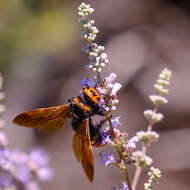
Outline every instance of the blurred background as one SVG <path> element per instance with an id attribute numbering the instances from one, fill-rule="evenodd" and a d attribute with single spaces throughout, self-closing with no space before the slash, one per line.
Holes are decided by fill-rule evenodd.
<path id="1" fill-rule="evenodd" d="M 80 39 L 81 28 L 78 23 L 77 8 L 81 1 L 77 0 L 70 1 L 66 0 L 0 0 L 0 70 L 5 79 L 4 88 L 7 97 L 6 102 L 7 110 L 3 117 L 7 120 L 7 132 L 12 147 L 28 151 L 35 147 L 43 147 L 51 159 L 51 166 L 54 170 L 55 176 L 53 180 L 41 185 L 44 190 L 57 190 L 88 189 L 95 190 L 111 189 L 115 184 L 120 184 L 124 179 L 119 170 L 111 166 L 107 167 L 102 166 L 99 155 L 100 149 L 94 149 L 95 165 L 95 178 L 92 184 L 88 181 L 81 167 L 77 162 L 72 151 L 72 131 L 69 120 L 65 129 L 57 134 L 49 135 L 42 135 L 33 130 L 20 127 L 13 125 L 11 121 L 14 116 L 21 112 L 36 108 L 63 104 L 67 103 L 69 97 L 77 95 L 80 88 L 80 81 L 91 74 L 83 65 L 88 63 L 87 56 L 82 50 L 85 42 Z M 116 115 L 121 115 L 122 128 L 128 131 L 130 137 L 134 136 L 137 130 L 146 130 L 147 123 L 142 114 L 145 109 L 152 108 L 147 96 L 154 92 L 153 86 L 160 71 L 166 67 L 172 70 L 173 75 L 168 98 L 170 102 L 161 108 L 161 112 L 165 115 L 164 121 L 158 124 L 154 129 L 160 133 L 160 139 L 158 143 L 153 144 L 147 153 L 155 159 L 153 165 L 162 170 L 162 177 L 156 189 L 161 190 L 173 189 L 189 190 L 190 182 L 190 147 L 190 89 L 189 85 L 190 79 L 190 2 L 185 0 L 94 0 L 88 1 L 95 9 L 93 17 L 100 32 L 97 39 L 98 44 L 105 45 L 111 63 L 104 70 L 104 76 L 114 71 L 118 76 L 118 81 L 124 85 L 119 95 L 120 102 Z M 143 189 L 143 183 L 147 177 L 143 173 L 138 189 Z M 134 171 L 132 167 L 130 171 L 131 179 Z"/>

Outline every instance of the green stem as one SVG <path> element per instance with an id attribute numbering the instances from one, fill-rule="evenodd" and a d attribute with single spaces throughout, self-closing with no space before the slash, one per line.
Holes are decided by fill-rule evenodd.
<path id="1" fill-rule="evenodd" d="M 127 169 L 127 165 L 126 163 L 125 169 L 122 170 L 124 173 L 127 183 L 129 190 L 132 190 L 132 188 L 128 173 Z M 118 148 L 117 146 L 115 147 L 118 154 L 119 154 L 120 160 L 123 160 L 123 158 L 120 148 Z"/>
<path id="2" fill-rule="evenodd" d="M 132 190 L 132 188 L 130 180 L 128 175 L 127 166 L 124 172 L 124 176 L 125 175 L 128 186 L 129 190 Z"/>

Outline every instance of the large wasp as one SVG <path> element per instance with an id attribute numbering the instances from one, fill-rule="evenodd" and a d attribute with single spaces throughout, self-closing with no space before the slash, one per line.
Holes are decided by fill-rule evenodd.
<path id="1" fill-rule="evenodd" d="M 84 170 L 88 178 L 92 183 L 94 175 L 94 162 L 92 149 L 92 145 L 96 147 L 102 146 L 102 141 L 105 136 L 106 138 L 106 133 L 102 133 L 100 132 L 102 125 L 106 120 L 101 121 L 98 125 L 93 125 L 91 120 L 91 116 L 96 115 L 105 115 L 105 112 L 100 109 L 99 103 L 101 99 L 101 95 L 94 87 L 90 86 L 85 86 L 82 90 L 82 95 L 70 99 L 68 104 L 52 107 L 42 108 L 36 109 L 26 112 L 20 114 L 13 119 L 13 122 L 18 125 L 33 128 L 37 128 L 37 131 L 47 133 L 56 132 L 63 128 L 68 117 L 72 119 L 71 122 L 72 127 L 75 131 L 72 141 L 72 145 L 74 153 L 76 157 L 77 161 L 81 162 Z"/>

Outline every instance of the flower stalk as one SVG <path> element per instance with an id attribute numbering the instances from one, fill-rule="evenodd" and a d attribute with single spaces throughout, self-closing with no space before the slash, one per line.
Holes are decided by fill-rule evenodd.
<path id="1" fill-rule="evenodd" d="M 152 161 L 152 159 L 151 158 L 146 156 L 147 150 L 151 143 L 157 141 L 159 137 L 159 136 L 156 132 L 152 131 L 153 125 L 159 122 L 163 119 L 163 115 L 160 113 L 158 113 L 158 109 L 160 105 L 165 104 L 169 101 L 164 97 L 166 96 L 169 91 L 166 87 L 169 85 L 171 76 L 171 72 L 167 69 L 163 69 L 165 70 L 162 70 L 158 78 L 157 82 L 154 86 L 156 90 L 156 94 L 154 95 L 150 95 L 149 97 L 150 99 L 154 105 L 154 110 L 148 110 L 144 111 L 144 115 L 147 120 L 148 120 L 149 124 L 146 132 L 140 131 L 142 132 L 137 132 L 137 136 L 138 136 L 142 143 L 142 147 L 140 151 L 133 152 L 132 157 L 133 159 L 137 161 L 137 163 L 135 173 L 133 178 L 132 185 L 133 190 L 135 190 L 137 186 L 142 170 L 147 166 L 151 165 Z"/>
<path id="2" fill-rule="evenodd" d="M 36 189 L 40 190 L 40 188 L 38 184 L 38 181 L 46 181 L 52 178 L 53 174 L 51 170 L 48 166 L 48 159 L 47 157 L 42 150 L 36 149 L 38 150 L 33 150 L 29 153 L 26 153 L 19 150 L 12 150 L 9 148 L 9 144 L 8 139 L 6 134 L 3 130 L 5 126 L 5 121 L 1 120 L 0 121 L 0 189 L 7 190 L 11 189 L 18 190 L 31 190 Z M 0 100 L 3 100 L 5 96 L 3 92 L 2 93 L 3 78 L 0 73 Z M 5 110 L 5 106 L 2 104 L 0 104 L 0 116 Z"/>
<path id="3" fill-rule="evenodd" d="M 123 182 L 123 187 L 119 188 L 113 188 L 120 190 L 135 190 L 137 185 L 143 168 L 152 164 L 152 159 L 146 155 L 147 149 L 152 142 L 156 142 L 159 136 L 155 131 L 151 131 L 154 125 L 159 122 L 163 119 L 163 114 L 158 112 L 159 106 L 168 102 L 165 96 L 169 91 L 166 87 L 168 86 L 171 77 L 171 73 L 169 70 L 165 69 L 161 72 L 158 79 L 156 84 L 154 86 L 156 90 L 156 94 L 149 96 L 150 100 L 154 105 L 154 110 L 145 110 L 144 113 L 145 118 L 147 119 L 149 123 L 146 131 L 141 131 L 136 134 L 136 136 L 128 140 L 128 134 L 117 129 L 117 126 L 121 124 L 119 120 L 120 116 L 113 119 L 112 112 L 116 110 L 116 105 L 120 102 L 117 98 L 117 93 L 121 87 L 121 83 L 114 82 L 117 76 L 115 73 L 112 73 L 107 77 L 102 78 L 101 74 L 102 70 L 109 62 L 107 54 L 103 51 L 105 50 L 104 46 L 99 45 L 94 42 L 99 31 L 94 24 L 96 23 L 88 17 L 95 11 L 89 4 L 81 3 L 78 9 L 78 13 L 80 17 L 81 17 L 79 21 L 84 30 L 81 36 L 83 39 L 87 40 L 87 44 L 84 49 L 87 54 L 88 54 L 89 62 L 85 67 L 91 70 L 95 73 L 94 79 L 96 83 L 92 83 L 93 79 L 87 79 L 83 84 L 89 84 L 86 86 L 94 86 L 101 96 L 100 105 L 101 112 L 104 117 L 104 121 L 107 121 L 107 127 L 103 133 L 104 139 L 104 143 L 112 146 L 116 151 L 118 155 L 119 159 L 116 159 L 114 155 L 110 153 L 105 153 L 103 150 L 100 154 L 102 157 L 104 165 L 114 164 L 124 173 L 127 183 Z M 136 169 L 132 184 L 131 184 L 128 173 L 127 169 L 131 162 L 136 164 Z M 135 143 L 140 140 L 142 142 L 142 146 L 140 151 L 133 152 L 133 149 L 136 148 Z"/>

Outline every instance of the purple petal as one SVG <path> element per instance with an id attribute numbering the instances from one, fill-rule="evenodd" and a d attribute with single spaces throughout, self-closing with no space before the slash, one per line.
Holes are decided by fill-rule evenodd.
<path id="1" fill-rule="evenodd" d="M 31 178 L 32 177 L 30 172 L 28 168 L 24 167 L 21 167 L 17 168 L 17 172 L 16 170 L 17 173 L 16 174 L 18 178 L 19 178 L 21 182 L 25 184 L 29 182 Z"/>
<path id="2" fill-rule="evenodd" d="M 37 149 L 38 150 L 33 150 L 30 154 L 30 159 L 38 165 L 40 166 L 44 166 L 47 165 L 48 161 L 48 158 L 45 153 L 41 150 Z"/>
<path id="3" fill-rule="evenodd" d="M 46 181 L 52 178 L 53 176 L 52 170 L 51 169 L 47 167 L 44 167 L 37 170 L 37 175 L 39 179 L 39 180 L 44 181 Z"/>
<path id="4" fill-rule="evenodd" d="M 107 143 L 107 141 L 106 141 L 109 136 L 110 138 L 110 134 L 105 132 L 103 128 L 101 128 L 99 132 L 100 134 L 101 139 L 101 143 L 99 144 L 104 145 Z"/>
<path id="5" fill-rule="evenodd" d="M 107 166 L 108 165 L 112 163 L 115 163 L 116 161 L 113 155 L 113 154 L 106 152 L 102 151 L 101 150 L 100 155 L 102 158 L 103 165 Z"/>
<path id="6" fill-rule="evenodd" d="M 111 120 L 112 122 L 113 129 L 114 127 L 115 129 L 118 125 L 121 126 L 120 117 L 120 116 L 117 117 Z"/>
<path id="7" fill-rule="evenodd" d="M 83 88 L 85 88 L 89 86 L 95 87 L 95 84 L 92 78 L 90 78 L 90 77 L 86 79 L 81 81 L 81 84 Z"/>
<path id="8" fill-rule="evenodd" d="M 111 73 L 108 78 L 108 83 L 110 83 L 114 82 L 114 81 L 117 77 L 118 76 L 114 73 Z"/>
<path id="9" fill-rule="evenodd" d="M 22 152 L 18 150 L 16 150 L 12 152 L 11 156 L 11 160 L 17 165 L 22 165 L 26 163 L 28 159 L 28 155 L 27 154 Z"/>
<path id="10" fill-rule="evenodd" d="M 131 142 L 135 143 L 139 141 L 139 138 L 136 136 L 133 137 L 128 141 Z"/>
<path id="11" fill-rule="evenodd" d="M 111 95 L 116 95 L 116 94 L 120 89 L 122 86 L 120 83 L 114 83 L 112 90 Z"/>
<path id="12" fill-rule="evenodd" d="M 126 182 L 122 182 L 123 186 L 123 190 L 129 190 L 128 184 Z"/>

